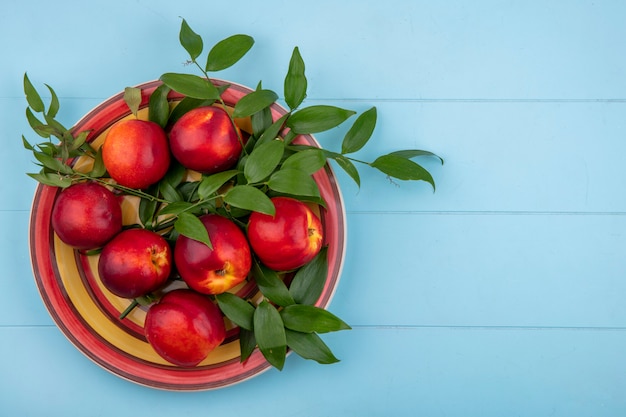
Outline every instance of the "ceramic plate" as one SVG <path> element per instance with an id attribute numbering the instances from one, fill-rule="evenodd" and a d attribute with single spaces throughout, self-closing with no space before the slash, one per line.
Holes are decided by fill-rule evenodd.
<path id="1" fill-rule="evenodd" d="M 52 208 L 59 192 L 57 188 L 41 185 L 35 191 L 31 213 L 29 239 L 33 271 L 37 286 L 45 305 L 56 324 L 73 345 L 95 363 L 113 374 L 135 383 L 159 389 L 185 391 L 217 389 L 249 379 L 270 368 L 257 348 L 246 362 L 241 363 L 237 327 L 230 325 L 225 342 L 210 354 L 208 358 L 195 368 L 182 368 L 169 364 L 158 356 L 147 342 L 143 334 L 143 324 L 146 312 L 145 307 L 137 308 L 123 321 L 117 317 L 129 305 L 130 300 L 119 298 L 107 291 L 100 282 L 97 269 L 98 255 L 87 256 L 64 245 L 53 232 L 50 221 Z M 340 277 L 345 251 L 346 228 L 344 207 L 340 191 L 331 168 L 327 166 L 313 175 L 328 206 L 320 214 L 325 232 L 325 240 L 328 247 L 329 272 L 323 292 L 316 305 L 327 308 Z M 77 132 L 91 130 L 88 140 L 96 147 L 100 146 L 108 130 L 115 122 L 132 116 L 123 99 L 122 92 L 98 106 L 79 121 L 73 130 Z M 227 105 L 232 106 L 251 89 L 228 82 L 230 86 L 222 96 Z M 142 91 L 141 118 L 146 116 L 149 96 L 161 83 L 154 81 L 138 86 Z M 124 223 L 132 223 L 136 217 L 136 203 L 130 197 L 123 200 Z M 253 297 L 259 293 L 253 282 L 245 282 L 235 289 L 238 294 Z M 304 135 L 297 138 L 298 143 L 320 146 L 312 136 Z M 272 105 L 272 114 L 275 121 L 286 112 L 281 106 Z M 239 120 L 242 130 L 249 130 L 249 121 Z M 183 98 L 172 93 L 169 98 L 174 102 Z M 215 85 L 225 85 L 224 81 L 214 80 Z"/>

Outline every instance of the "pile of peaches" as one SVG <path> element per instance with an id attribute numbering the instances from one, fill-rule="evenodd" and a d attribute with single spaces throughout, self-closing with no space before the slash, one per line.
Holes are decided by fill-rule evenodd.
<path id="1" fill-rule="evenodd" d="M 308 263 L 319 254 L 323 243 L 323 232 L 320 219 L 307 203 L 291 197 L 279 196 L 270 198 L 273 208 L 270 213 L 252 211 L 245 224 L 239 224 L 237 219 L 206 210 L 205 214 L 197 216 L 199 229 L 186 234 L 176 233 L 175 227 L 164 228 L 169 234 L 167 240 L 161 232 L 138 225 L 123 227 L 119 190 L 147 190 L 159 183 L 175 164 L 190 174 L 233 176 L 247 139 L 223 107 L 213 105 L 198 107 L 184 114 L 167 130 L 153 121 L 132 118 L 116 122 L 107 133 L 101 149 L 102 162 L 108 174 L 105 181 L 79 181 L 63 189 L 56 199 L 51 216 L 52 229 L 64 243 L 80 251 L 99 251 L 98 272 L 102 284 L 113 294 L 128 299 L 147 297 L 164 287 L 173 278 L 182 280 L 188 288 L 170 291 L 148 307 L 144 328 L 146 339 L 159 355 L 171 363 L 181 366 L 196 366 L 224 341 L 226 333 L 223 314 L 212 297 L 227 292 L 250 276 L 254 257 L 263 267 L 277 272 L 294 271 Z M 204 239 L 196 240 L 189 235 L 204 235 Z M 220 188 L 230 186 L 227 180 Z M 176 212 L 179 217 L 187 211 Z"/>

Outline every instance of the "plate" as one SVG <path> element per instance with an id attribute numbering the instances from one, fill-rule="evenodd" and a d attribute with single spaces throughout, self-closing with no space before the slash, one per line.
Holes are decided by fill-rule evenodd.
<path id="1" fill-rule="evenodd" d="M 30 220 L 29 241 L 33 274 L 42 300 L 55 323 L 70 342 L 81 352 L 96 364 L 119 377 L 138 384 L 158 389 L 178 391 L 195 391 L 216 389 L 242 382 L 258 375 L 271 367 L 257 348 L 245 362 L 241 363 L 237 326 L 228 325 L 227 339 L 195 368 L 182 368 L 169 364 L 156 354 L 143 335 L 143 323 L 147 308 L 135 308 L 125 320 L 119 320 L 118 316 L 130 304 L 130 300 L 119 298 L 107 291 L 100 282 L 97 269 L 98 255 L 88 256 L 63 244 L 54 233 L 51 226 L 51 211 L 60 189 L 39 184 L 34 194 Z M 327 165 L 313 175 L 328 206 L 320 210 L 328 253 L 329 270 L 323 291 L 316 305 L 325 309 L 332 299 L 340 277 L 345 253 L 346 235 L 345 211 L 341 193 L 331 166 Z M 94 147 L 100 146 L 109 128 L 117 121 L 132 117 L 121 92 L 99 105 L 81 119 L 73 128 L 74 132 L 91 130 L 88 139 Z M 242 97 L 253 90 L 246 87 L 221 80 L 211 80 L 217 86 L 228 86 L 222 97 L 227 106 L 232 107 Z M 149 96 L 161 84 L 158 80 L 136 86 L 142 90 L 140 117 L 146 116 Z M 126 198 L 122 203 L 125 224 L 132 223 L 136 217 L 136 206 L 130 198 Z M 253 282 L 245 282 L 235 289 L 237 293 L 252 297 L 260 295 Z M 287 112 L 278 103 L 271 106 L 272 117 L 275 121 Z M 296 139 L 297 143 L 320 146 L 312 135 L 303 135 Z M 173 104 L 184 98 L 173 92 L 168 96 Z M 238 120 L 241 130 L 249 130 L 249 121 Z"/>

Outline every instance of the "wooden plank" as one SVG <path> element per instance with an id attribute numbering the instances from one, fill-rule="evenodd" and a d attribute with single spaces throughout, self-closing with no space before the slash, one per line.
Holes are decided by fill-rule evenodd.
<path id="1" fill-rule="evenodd" d="M 411 102 L 381 101 L 364 104 L 351 101 L 340 101 L 337 105 L 361 111 L 372 105 L 378 106 L 379 121 L 375 135 L 363 150 L 352 156 L 370 163 L 379 155 L 401 149 L 424 149 L 437 153 L 447 161 L 443 167 L 434 159 L 422 159 L 418 161 L 431 171 L 437 185 L 436 194 L 428 184 L 398 182 L 396 188 L 382 173 L 357 163 L 362 179 L 360 190 L 339 168 L 337 172 L 348 212 L 371 211 L 408 212 L 439 211 L 592 212 L 626 212 L 626 179 L 622 167 L 622 155 L 626 154 L 625 127 L 623 120 L 626 103 L 560 102 L 512 102 L 506 103 L 444 102 Z M 13 156 L 9 164 L 0 165 L 0 176 L 14 180 L 0 182 L 0 194 L 12 197 L 0 200 L 0 210 L 29 210 L 35 183 L 22 173 L 38 171 L 32 157 L 22 146 L 21 134 L 34 143 L 41 139 L 31 132 L 23 114 L 23 99 L 0 99 L 0 109 L 18 120 L 17 127 L 0 127 L 0 132 L 7 137 L 6 150 Z M 62 106 L 69 105 L 61 119 L 69 127 L 96 105 L 100 99 L 77 100 L 61 97 Z M 315 136 L 325 148 L 338 151 L 343 137 L 349 125 Z"/>
<path id="2" fill-rule="evenodd" d="M 272 370 L 233 388 L 197 393 L 178 393 L 147 389 L 125 381 L 103 370 L 81 355 L 53 327 L 0 327 L 0 340 L 13 342 L 0 344 L 0 382 L 3 387 L 0 394 L 4 412 L 11 415 L 62 415 L 69 417 L 93 414 L 96 406 L 101 415 L 135 416 L 137 404 L 141 404 L 142 412 L 156 415 L 205 413 L 208 406 L 214 415 L 245 415 L 257 409 L 260 415 L 285 416 L 334 415 L 356 416 L 369 415 L 490 416 L 515 415 L 520 417 L 590 415 L 601 417 L 623 415 L 626 410 L 623 351 L 626 339 L 624 330 L 472 329 L 360 328 L 328 335 L 324 339 L 343 361 L 331 366 L 321 366 L 290 355 L 282 372 Z M 94 403 L 94 398 L 112 398 L 116 400 Z M 39 401 L 33 401 L 32 392 L 39 392 Z"/>
<path id="3" fill-rule="evenodd" d="M 623 252 L 626 247 L 626 215 L 530 215 L 489 214 L 475 215 L 354 213 L 350 219 L 346 262 L 337 295 L 330 308 L 349 323 L 360 325 L 489 326 L 626 327 L 626 306 L 623 301 L 626 284 L 623 279 L 626 269 Z"/>
<path id="4" fill-rule="evenodd" d="M 488 214 L 474 215 L 353 213 L 349 219 L 348 248 L 343 273 L 330 309 L 352 325 L 485 326 L 626 327 L 626 308 L 622 295 L 626 290 L 623 276 L 626 272 L 623 251 L 626 246 L 626 215 L 529 215 Z M 25 229 L 27 214 L 22 212 L 18 223 L 16 213 L 0 212 L 0 221 L 7 226 L 14 225 L 0 258 L 10 279 L 0 280 L 0 324 L 39 325 L 50 323 L 50 319 L 39 299 L 30 268 Z"/>
<path id="5" fill-rule="evenodd" d="M 13 79 L 28 70 L 36 81 L 47 81 L 72 97 L 109 96 L 125 86 L 155 78 L 166 71 L 195 71 L 182 65 L 188 57 L 177 41 L 181 15 L 206 39 L 207 48 L 232 33 L 247 32 L 259 41 L 247 60 L 222 74 L 226 77 L 253 86 L 262 78 L 266 87 L 280 89 L 293 47 L 298 45 L 306 62 L 311 83 L 310 98 L 370 98 L 569 99 L 626 98 L 626 59 L 620 42 L 626 5 L 612 1 L 581 1 L 566 6 L 535 1 L 516 4 L 485 1 L 408 2 L 401 0 L 363 3 L 324 1 L 300 5 L 296 11 L 279 11 L 283 6 L 247 1 L 239 2 L 236 20 L 224 19 L 220 13 L 205 13 L 199 4 L 180 4 L 164 1 L 147 4 L 122 2 L 93 7 L 88 13 L 104 22 L 115 22 L 115 30 L 94 29 L 93 20 L 71 17 L 82 14 L 70 0 L 44 3 L 32 1 L 7 6 L 1 22 L 5 36 L 4 55 Z M 1 86 L 0 96 L 21 96 L 20 84 L 15 82 Z M 252 62 L 259 71 L 249 71 Z M 60 25 L 72 30 L 59 30 Z"/>

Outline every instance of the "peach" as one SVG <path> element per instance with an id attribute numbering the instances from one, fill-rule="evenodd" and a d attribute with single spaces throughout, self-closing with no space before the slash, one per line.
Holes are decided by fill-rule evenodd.
<path id="1" fill-rule="evenodd" d="M 222 216 L 215 214 L 209 214 L 199 217 L 207 230 L 212 245 L 211 249 L 205 244 L 181 235 L 176 241 L 174 251 L 174 261 L 180 275 L 189 287 L 201 293 L 208 294 L 220 294 L 232 288 L 245 280 L 251 268 L 251 254 L 249 245 L 243 232 L 234 222 Z"/>
<path id="2" fill-rule="evenodd" d="M 172 266 L 172 258 L 170 246 L 166 240 L 157 233 L 144 229 L 128 229 L 120 233 L 104 246 L 98 262 L 98 272 L 103 285 L 115 295 L 125 298 L 136 298 L 150 293 L 160 288 L 169 278 Z"/>
<path id="3" fill-rule="evenodd" d="M 275 197 L 271 199 L 274 204 L 276 211 L 274 216 L 253 211 L 249 218 L 247 233 L 248 239 L 253 252 L 257 255 L 261 262 L 271 269 L 278 271 L 289 271 L 300 267 L 312 260 L 321 249 L 323 242 L 323 234 L 321 222 L 311 208 L 301 201 L 288 197 Z"/>
<path id="4" fill-rule="evenodd" d="M 204 106 L 189 111 L 174 123 L 169 133 L 170 148 L 174 157 L 186 168 L 208 174 L 226 170 L 236 164 L 242 150 L 240 133 L 231 120 L 227 112 L 221 108 L 214 106 Z"/>
<path id="5" fill-rule="evenodd" d="M 170 152 L 166 134 L 159 124 L 150 121 L 135 119 L 121 120 L 113 125 L 106 136 L 102 148 L 102 156 L 104 164 L 110 176 L 119 184 L 123 186 L 138 189 L 143 189 L 159 181 L 166 173 L 169 168 L 170 160 Z"/>
<path id="6" fill-rule="evenodd" d="M 204 360 L 209 354 L 224 341 L 226 333 L 223 317 L 218 307 L 205 296 L 188 289 L 177 289 L 164 295 L 158 303 L 151 305 L 147 313 L 144 325 L 145 335 L 149 343 L 160 356 L 169 362 L 182 367 L 194 367 Z"/>
<path id="7" fill-rule="evenodd" d="M 80 182 L 72 185 L 61 191 L 54 204 L 51 216 L 51 224 L 58 237 L 66 244 L 80 250 L 87 250 L 99 248 L 105 244 L 122 230 L 122 212 L 119 200 L 108 188 L 95 182 Z"/>

